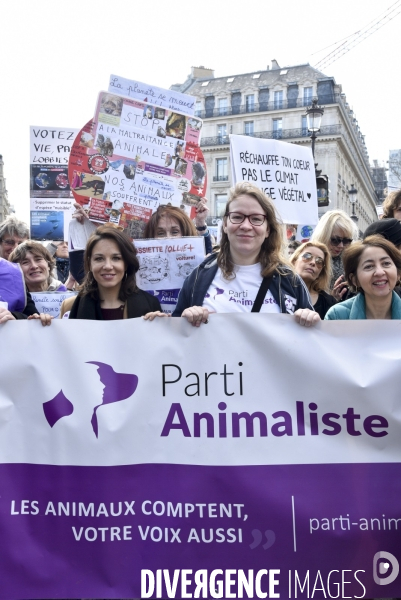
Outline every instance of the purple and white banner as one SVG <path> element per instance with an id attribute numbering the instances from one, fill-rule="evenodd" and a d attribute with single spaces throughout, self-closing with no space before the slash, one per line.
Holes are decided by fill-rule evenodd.
<path id="1" fill-rule="evenodd" d="M 401 596 L 401 522 L 401 465 L 400 334 L 398 321 L 346 321 L 323 323 L 310 330 L 297 325 L 292 316 L 261 314 L 213 315 L 208 324 L 194 329 L 184 319 L 134 320 L 103 322 L 57 320 L 44 329 L 38 322 L 9 322 L 0 327 L 0 600 L 67 598 L 364 598 Z"/>

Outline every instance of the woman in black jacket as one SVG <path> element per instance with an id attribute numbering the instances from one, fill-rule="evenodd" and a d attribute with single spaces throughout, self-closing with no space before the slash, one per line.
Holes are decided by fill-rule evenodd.
<path id="1" fill-rule="evenodd" d="M 73 319 L 112 320 L 141 317 L 152 311 L 162 311 L 158 299 L 139 289 L 136 283 L 136 273 L 139 268 L 139 262 L 136 256 L 136 249 L 126 234 L 110 224 L 98 228 L 89 239 L 86 247 L 84 256 L 85 278 L 77 297 L 68 298 L 62 304 L 60 317 L 64 317 L 69 312 L 68 318 Z"/>
<path id="2" fill-rule="evenodd" d="M 262 312 L 295 314 L 297 321 L 308 326 L 319 320 L 319 316 L 313 311 L 308 292 L 302 280 L 287 266 L 281 253 L 282 243 L 282 226 L 277 217 L 273 203 L 258 187 L 246 182 L 241 182 L 232 188 L 223 219 L 220 252 L 208 258 L 187 278 L 180 293 L 177 306 L 172 316 L 184 316 L 194 327 L 207 322 L 209 313 L 216 312 Z"/>

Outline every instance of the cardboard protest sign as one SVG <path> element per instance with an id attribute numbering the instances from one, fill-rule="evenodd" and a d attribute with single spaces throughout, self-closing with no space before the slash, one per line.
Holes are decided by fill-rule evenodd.
<path id="1" fill-rule="evenodd" d="M 311 149 L 275 140 L 254 138 L 250 136 L 230 135 L 230 145 L 232 176 L 234 184 L 241 181 L 251 182 L 265 192 L 273 200 L 278 213 L 284 223 L 292 223 L 296 224 L 309 223 L 313 225 L 318 222 L 318 210 L 314 162 Z"/>
<path id="2" fill-rule="evenodd" d="M 163 312 L 171 314 L 176 306 L 180 290 L 186 278 L 203 260 L 205 256 L 205 250 L 204 237 L 190 237 L 163 239 L 152 239 L 136 240 L 135 244 L 140 264 L 140 268 L 137 274 L 137 281 L 140 288 L 155 296 L 159 299 Z"/>
<path id="3" fill-rule="evenodd" d="M 110 75 L 110 78 L 108 91 L 115 94 L 137 99 L 145 103 L 148 102 L 155 106 L 164 107 L 171 110 L 177 110 L 188 115 L 193 116 L 195 111 L 195 98 L 189 95 L 174 91 L 160 88 L 134 80 L 124 78 L 114 75 Z"/>
<path id="4" fill-rule="evenodd" d="M 100 92 L 95 117 L 82 129 L 73 146 L 69 164 L 69 180 L 76 201 L 87 208 L 89 219 L 103 223 L 109 221 L 121 225 L 127 229 L 132 238 L 141 237 L 146 223 L 160 204 L 170 204 L 184 208 L 191 215 L 192 209 L 205 194 L 207 183 L 206 163 L 199 145 L 202 121 L 184 114 L 137 100 L 114 95 L 107 92 Z"/>
<path id="5" fill-rule="evenodd" d="M 39 313 L 49 314 L 55 318 L 59 317 L 62 302 L 66 299 L 77 294 L 75 293 L 77 292 L 70 291 L 66 292 L 31 292 L 31 296 Z"/>
<path id="6" fill-rule="evenodd" d="M 236 314 L 211 314 L 208 324 L 195 329 L 183 318 L 158 319 L 150 323 L 138 318 L 111 322 L 56 320 L 45 330 L 36 322 L 7 323 L 1 331 L 3 351 L 0 363 L 0 533 L 0 599 L 41 598 L 266 598 L 359 598 L 400 597 L 401 441 L 399 374 L 401 351 L 397 321 L 327 321 L 312 329 L 301 328 L 290 315 Z"/>
<path id="7" fill-rule="evenodd" d="M 78 130 L 71 128 L 60 128 L 33 126 L 30 129 L 30 184 L 31 238 L 39 240 L 62 240 L 67 239 L 69 221 L 73 212 L 73 198 L 68 179 L 68 161 L 71 148 Z"/>

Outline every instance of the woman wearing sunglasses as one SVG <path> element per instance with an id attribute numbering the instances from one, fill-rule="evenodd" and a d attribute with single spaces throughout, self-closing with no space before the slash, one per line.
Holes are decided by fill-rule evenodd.
<path id="1" fill-rule="evenodd" d="M 332 293 L 336 300 L 341 300 L 345 296 L 348 289 L 344 281 L 344 269 L 342 261 L 342 256 L 343 250 L 349 246 L 354 241 L 358 240 L 358 230 L 355 224 L 345 212 L 341 210 L 327 211 L 320 220 L 314 231 L 310 241 L 315 242 L 320 242 L 328 247 L 331 257 L 332 277 L 329 286 Z"/>
<path id="2" fill-rule="evenodd" d="M 282 227 L 277 218 L 272 201 L 258 188 L 250 183 L 242 182 L 232 188 L 223 219 L 220 252 L 209 257 L 187 278 L 180 293 L 177 306 L 172 316 L 184 316 L 195 326 L 206 323 L 210 312 L 262 312 L 295 314 L 298 322 L 308 326 L 321 318 L 314 312 L 304 282 L 287 267 L 281 254 L 282 242 Z"/>
<path id="3" fill-rule="evenodd" d="M 332 307 L 325 316 L 326 320 L 365 319 L 401 319 L 401 298 L 393 291 L 401 274 L 401 253 L 392 243 L 380 235 L 372 235 L 352 245 L 344 254 L 344 265 L 346 279 L 357 295 Z"/>
<path id="4" fill-rule="evenodd" d="M 303 280 L 307 286 L 315 311 L 319 314 L 321 319 L 324 319 L 325 315 L 331 306 L 336 305 L 336 300 L 331 294 L 327 293 L 328 287 L 331 277 L 331 258 L 328 250 L 326 246 L 318 242 L 306 242 L 296 249 L 289 260 L 294 266 L 295 271 Z"/>

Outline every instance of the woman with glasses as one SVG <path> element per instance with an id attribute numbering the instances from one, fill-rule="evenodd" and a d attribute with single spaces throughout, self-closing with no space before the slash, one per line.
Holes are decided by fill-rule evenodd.
<path id="1" fill-rule="evenodd" d="M 313 242 L 320 242 L 328 247 L 331 257 L 332 277 L 329 286 L 332 291 L 333 296 L 339 301 L 343 299 L 348 289 L 344 281 L 344 269 L 342 261 L 342 256 L 343 250 L 349 246 L 354 241 L 358 240 L 358 230 L 355 224 L 345 212 L 341 210 L 327 211 L 320 220 L 314 231 L 310 241 Z"/>
<path id="2" fill-rule="evenodd" d="M 356 296 L 338 304 L 330 309 L 325 316 L 325 320 L 368 319 L 401 319 L 401 298 L 393 291 L 401 274 L 401 253 L 392 243 L 380 235 L 372 235 L 359 242 L 357 242 L 344 252 L 344 265 L 346 279 L 352 289 L 356 292 Z"/>
<path id="3" fill-rule="evenodd" d="M 272 201 L 258 187 L 246 182 L 241 182 L 232 188 L 223 219 L 220 252 L 209 257 L 187 278 L 180 293 L 177 306 L 172 316 L 184 316 L 194 327 L 207 322 L 209 312 L 262 312 L 295 314 L 298 322 L 308 326 L 321 319 L 314 311 L 304 282 L 287 267 L 281 253 L 282 245 L 282 226 L 278 221 Z"/>
<path id="4" fill-rule="evenodd" d="M 328 287 L 331 277 L 331 258 L 328 250 L 326 246 L 318 242 L 306 242 L 296 249 L 289 260 L 294 266 L 295 271 L 303 280 L 307 286 L 315 310 L 319 315 L 322 320 L 331 306 L 336 305 L 336 300 L 331 294 L 327 293 Z"/>

